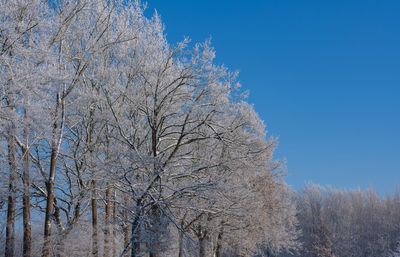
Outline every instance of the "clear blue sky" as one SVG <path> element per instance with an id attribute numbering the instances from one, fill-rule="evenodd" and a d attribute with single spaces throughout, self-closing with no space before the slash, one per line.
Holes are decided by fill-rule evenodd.
<path id="1" fill-rule="evenodd" d="M 269 134 L 278 137 L 280 144 L 276 154 L 276 158 L 287 158 L 288 174 L 286 181 L 298 190 L 306 181 L 343 188 L 373 187 L 382 193 L 392 190 L 400 181 L 400 0 L 375 1 L 367 0 L 356 1 L 352 0 L 250 0 L 246 1 L 224 0 L 149 0 L 147 15 L 151 14 L 155 8 L 161 16 L 170 42 L 177 42 L 187 35 L 195 42 L 203 41 L 211 36 L 217 55 L 217 62 L 240 72 L 239 78 L 244 88 L 250 91 L 249 100 L 266 124 Z"/>

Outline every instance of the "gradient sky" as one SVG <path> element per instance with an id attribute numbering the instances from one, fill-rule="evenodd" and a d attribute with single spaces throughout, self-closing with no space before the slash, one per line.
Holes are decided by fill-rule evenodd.
<path id="1" fill-rule="evenodd" d="M 381 193 L 393 191 L 395 184 L 400 185 L 400 0 L 375 1 L 367 0 L 249 0 L 245 1 L 223 0 L 149 0 L 147 14 L 151 15 L 155 8 L 161 15 L 169 41 L 174 43 L 188 36 L 195 42 L 201 42 L 211 37 L 217 56 L 217 62 L 240 72 L 239 78 L 243 88 L 250 91 L 249 101 L 265 122 L 269 135 L 279 137 L 280 145 L 275 154 L 275 158 L 286 158 L 289 176 L 285 180 L 296 189 L 301 188 L 306 181 L 345 189 L 373 187 Z"/>

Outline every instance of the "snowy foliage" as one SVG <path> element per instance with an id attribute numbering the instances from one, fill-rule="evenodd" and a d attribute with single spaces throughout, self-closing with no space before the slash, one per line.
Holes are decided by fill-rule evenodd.
<path id="1" fill-rule="evenodd" d="M 369 189 L 364 192 L 360 190 L 354 190 L 346 191 L 329 188 L 327 189 L 317 185 L 308 185 L 299 193 L 297 206 L 299 211 L 298 218 L 302 233 L 300 240 L 303 245 L 303 249 L 296 255 L 290 255 L 293 256 L 389 256 L 397 250 L 400 234 L 399 230 L 400 218 L 400 195 L 398 190 L 392 195 L 388 195 L 385 197 L 379 197 L 375 191 Z"/>
<path id="2" fill-rule="evenodd" d="M 157 14 L 148 19 L 144 14 L 144 9 L 140 2 L 91 0 L 85 1 L 26 1 L 11 0 L 0 2 L 0 85 L 1 101 L 0 111 L 1 163 L 1 208 L 9 213 L 5 223 L 6 257 L 14 253 L 26 256 L 80 256 L 161 255 L 174 252 L 180 255 L 221 256 L 223 252 L 250 254 L 255 253 L 264 245 L 274 253 L 298 249 L 295 210 L 290 189 L 282 180 L 284 166 L 272 156 L 277 143 L 276 139 L 266 137 L 265 126 L 241 92 L 236 73 L 213 63 L 215 54 L 209 42 L 192 45 L 187 40 L 171 46 L 166 39 L 162 22 Z M 33 220 L 45 228 L 43 232 L 29 222 Z M 15 222 L 24 221 L 23 230 Z M 23 217 L 16 216 L 22 208 Z M 24 247 L 18 246 L 21 239 Z"/>

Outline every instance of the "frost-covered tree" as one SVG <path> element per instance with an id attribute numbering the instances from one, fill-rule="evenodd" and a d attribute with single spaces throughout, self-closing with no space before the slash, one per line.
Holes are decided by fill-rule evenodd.
<path id="1" fill-rule="evenodd" d="M 7 257 L 22 252 L 26 256 L 80 256 L 141 255 L 160 256 L 172 252 L 174 244 L 178 244 L 176 254 L 193 253 L 203 256 L 213 253 L 220 257 L 224 251 L 234 251 L 250 253 L 265 244 L 274 252 L 296 248 L 293 241 L 296 237 L 294 212 L 289 189 L 283 181 L 277 164 L 272 157 L 276 142 L 267 138 L 263 123 L 240 91 L 236 76 L 226 68 L 214 64 L 214 51 L 208 42 L 192 45 L 186 40 L 175 45 L 167 43 L 162 22 L 156 13 L 151 19 L 144 15 L 144 8 L 139 2 L 91 0 L 29 1 L 10 0 L 0 2 L 0 45 L 1 106 L 0 111 L 1 183 L 1 208 L 7 201 L 8 216 L 5 220 L 5 251 Z M 16 214 L 22 206 L 23 216 L 23 252 L 15 243 Z M 42 233 L 35 227 L 31 233 L 30 222 L 32 218 L 44 228 Z M 30 217 L 31 206 L 35 214 Z"/>
<path id="2" fill-rule="evenodd" d="M 42 86 L 44 80 L 42 75 L 46 72 L 50 73 L 51 69 L 47 69 L 42 64 L 44 60 L 43 56 L 44 46 L 38 39 L 42 38 L 40 27 L 45 27 L 40 18 L 46 16 L 46 11 L 42 8 L 37 8 L 41 1 L 29 1 L 28 3 L 16 1 L 1 1 L 1 17 L 0 40 L 1 44 L 0 53 L 0 66 L 2 83 L 1 88 L 2 103 L 1 114 L 2 132 L 6 132 L 10 169 L 10 192 L 8 208 L 9 214 L 6 241 L 6 256 L 13 256 L 14 249 L 13 244 L 13 222 L 15 215 L 15 207 L 17 184 L 17 169 L 22 169 L 21 176 L 23 180 L 23 209 L 24 231 L 24 256 L 31 256 L 30 207 L 30 164 L 29 160 L 31 144 L 37 140 L 45 120 L 38 118 L 43 106 L 46 102 L 44 97 L 45 93 Z"/>
<path id="3" fill-rule="evenodd" d="M 399 211 L 399 196 L 398 192 L 384 197 L 379 197 L 375 191 L 369 189 L 364 192 L 360 190 L 353 190 L 347 191 L 328 188 L 328 189 L 315 185 L 307 185 L 300 193 L 298 197 L 298 208 L 299 212 L 298 217 L 299 223 L 302 233 L 300 238 L 303 248 L 297 256 L 311 255 L 336 256 L 389 256 L 397 247 L 399 235 Z"/>

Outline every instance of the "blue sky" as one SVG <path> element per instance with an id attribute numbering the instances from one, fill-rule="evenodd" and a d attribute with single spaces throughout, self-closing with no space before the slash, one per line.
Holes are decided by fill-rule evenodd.
<path id="1" fill-rule="evenodd" d="M 147 13 L 151 14 L 155 8 L 161 16 L 170 42 L 177 42 L 188 36 L 195 42 L 201 42 L 211 37 L 217 56 L 217 62 L 240 72 L 239 78 L 244 88 L 250 91 L 249 102 L 254 104 L 256 110 L 265 122 L 270 135 L 279 137 L 280 145 L 276 152 L 276 158 L 287 158 L 288 174 L 286 181 L 298 190 L 306 181 L 341 188 L 373 187 L 381 193 L 392 191 L 395 185 L 400 185 L 400 1 L 342 0 L 250 0 L 246 1 L 224 0 L 149 0 Z"/>

